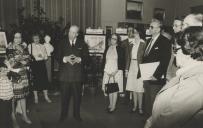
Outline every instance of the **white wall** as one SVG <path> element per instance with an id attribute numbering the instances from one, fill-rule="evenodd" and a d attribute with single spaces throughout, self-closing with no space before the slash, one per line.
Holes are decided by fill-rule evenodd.
<path id="1" fill-rule="evenodd" d="M 144 4 L 143 7 L 143 19 L 141 20 L 128 20 L 125 18 L 126 6 L 126 0 L 101 0 L 101 24 L 104 29 L 106 25 L 107 26 L 113 26 L 115 30 L 116 26 L 117 28 L 117 23 L 119 22 L 123 22 L 142 23 L 149 23 L 151 20 L 153 16 L 153 12 L 154 8 L 161 8 L 165 9 L 166 13 L 166 17 L 165 24 L 171 24 L 175 16 L 175 9 L 171 7 L 174 7 L 174 0 L 143 0 Z"/>

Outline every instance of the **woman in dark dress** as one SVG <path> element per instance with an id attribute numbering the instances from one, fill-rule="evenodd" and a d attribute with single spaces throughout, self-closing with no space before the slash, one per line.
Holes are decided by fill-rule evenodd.
<path id="1" fill-rule="evenodd" d="M 51 103 L 51 101 L 49 97 L 48 96 L 48 79 L 46 67 L 45 62 L 46 61 L 48 57 L 44 45 L 40 43 L 40 36 L 37 34 L 32 35 L 33 43 L 29 44 L 28 47 L 29 53 L 33 56 L 34 60 L 31 65 L 33 76 L 34 85 L 33 88 L 34 97 L 34 101 L 37 105 L 38 101 L 38 96 L 37 92 L 39 91 L 43 91 L 44 96 L 46 101 L 49 103 Z"/>

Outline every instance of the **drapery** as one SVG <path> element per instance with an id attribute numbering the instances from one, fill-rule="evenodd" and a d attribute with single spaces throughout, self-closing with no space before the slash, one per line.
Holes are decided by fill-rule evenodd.
<path id="1" fill-rule="evenodd" d="M 52 21 L 58 21 L 60 17 L 63 19 L 62 25 L 63 23 L 64 27 L 67 23 L 79 25 L 83 30 L 88 27 L 92 27 L 95 28 L 100 27 L 101 23 L 101 0 L 0 0 L 0 24 L 1 24 L 6 28 L 8 28 L 10 24 L 14 24 L 12 23 L 18 24 L 17 13 L 17 9 L 23 7 L 25 7 L 24 15 L 27 16 L 32 15 L 36 15 L 34 9 L 34 2 L 38 2 L 40 3 L 40 7 L 42 7 L 46 14 L 45 15 Z"/>

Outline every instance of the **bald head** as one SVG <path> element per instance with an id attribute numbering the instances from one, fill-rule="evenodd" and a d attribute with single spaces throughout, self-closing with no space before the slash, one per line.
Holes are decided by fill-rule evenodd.
<path id="1" fill-rule="evenodd" d="M 69 34 L 68 35 L 70 40 L 74 40 L 78 35 L 79 29 L 79 27 L 75 25 L 72 25 L 69 30 Z"/>
<path id="2" fill-rule="evenodd" d="M 191 26 L 202 26 L 203 16 L 202 14 L 191 14 L 187 15 L 183 21 L 183 29 L 182 27 L 183 30 Z"/>

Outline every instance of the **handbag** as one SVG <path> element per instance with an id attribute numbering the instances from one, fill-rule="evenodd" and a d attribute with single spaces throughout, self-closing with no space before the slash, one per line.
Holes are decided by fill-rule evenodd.
<path id="1" fill-rule="evenodd" d="M 9 71 L 7 75 L 10 80 L 14 83 L 19 83 L 21 81 L 21 77 L 18 73 L 11 71 L 10 72 Z"/>
<path id="2" fill-rule="evenodd" d="M 110 94 L 116 92 L 120 91 L 119 90 L 118 83 L 115 82 L 115 77 L 113 77 L 114 81 L 114 83 L 109 83 L 111 77 L 110 76 L 107 84 L 105 84 L 105 93 Z"/>

